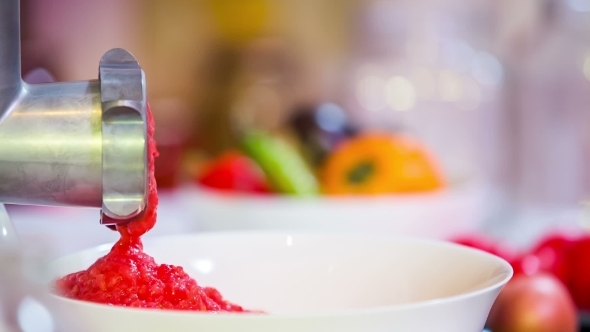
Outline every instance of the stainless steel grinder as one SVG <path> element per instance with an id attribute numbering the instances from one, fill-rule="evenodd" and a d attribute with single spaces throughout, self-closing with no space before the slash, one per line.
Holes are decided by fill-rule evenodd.
<path id="1" fill-rule="evenodd" d="M 19 0 L 0 0 L 0 203 L 36 205 L 92 207 L 101 208 L 105 217 L 101 218 L 101 223 L 110 226 L 128 222 L 142 213 L 146 206 L 147 183 L 146 94 L 145 75 L 134 56 L 122 49 L 111 49 L 100 59 L 98 79 L 85 81 L 38 84 L 28 84 L 22 81 L 21 74 Z"/>

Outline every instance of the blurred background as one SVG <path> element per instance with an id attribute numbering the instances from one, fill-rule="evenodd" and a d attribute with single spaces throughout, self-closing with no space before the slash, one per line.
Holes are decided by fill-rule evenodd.
<path id="1" fill-rule="evenodd" d="M 436 158 L 449 183 L 475 182 L 484 194 L 481 216 L 487 231 L 511 237 L 511 230 L 519 230 L 513 240 L 519 240 L 523 225 L 582 223 L 583 203 L 590 193 L 590 111 L 590 1 L 586 0 L 443 0 L 177 0 L 173 1 L 131 0 L 78 1 L 70 0 L 22 0 L 23 72 L 45 67 L 58 81 L 97 78 L 97 63 L 107 48 L 124 47 L 136 55 L 147 74 L 149 99 L 157 122 L 156 137 L 161 155 L 156 165 L 159 189 L 171 189 L 193 180 L 203 161 L 237 147 L 241 131 L 251 127 L 282 133 L 292 126 L 293 117 L 307 110 L 336 106 L 354 128 L 411 132 Z"/>

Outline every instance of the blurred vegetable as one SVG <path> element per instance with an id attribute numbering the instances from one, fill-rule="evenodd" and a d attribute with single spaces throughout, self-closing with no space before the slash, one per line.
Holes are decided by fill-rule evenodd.
<path id="1" fill-rule="evenodd" d="M 533 276 L 520 275 L 511 280 L 501 292 L 492 308 L 488 320 L 488 327 L 495 332 L 578 332 L 578 321 L 576 309 L 573 301 L 564 285 L 556 278 L 548 274 L 538 274 Z"/>
<path id="2" fill-rule="evenodd" d="M 295 110 L 294 116 L 290 119 L 289 123 L 296 133 L 303 144 L 305 151 L 312 163 L 318 165 L 322 163 L 327 156 L 341 141 L 352 136 L 356 133 L 356 129 L 349 124 L 346 113 L 338 105 L 330 103 L 325 103 L 318 105 L 301 107 Z"/>
<path id="3" fill-rule="evenodd" d="M 303 159 L 295 148 L 282 139 L 265 134 L 261 132 L 252 132 L 245 135 L 242 144 L 244 150 L 262 169 L 274 190 L 280 193 L 302 196 L 316 195 L 319 191 L 317 180 Z"/>
<path id="4" fill-rule="evenodd" d="M 444 185 L 444 180 L 433 158 L 424 147 L 415 141 L 404 137 L 380 133 L 366 133 L 342 142 L 328 158 L 321 172 L 321 181 L 325 193 L 333 195 L 350 194 L 375 194 L 416 192 L 432 190 L 440 188 Z"/>
<path id="5" fill-rule="evenodd" d="M 224 154 L 206 166 L 202 173 L 197 177 L 197 182 L 204 186 L 222 190 L 226 190 L 238 192 L 263 193 L 269 192 L 267 181 L 263 173 L 256 163 L 246 156 L 238 152 L 231 151 Z"/>

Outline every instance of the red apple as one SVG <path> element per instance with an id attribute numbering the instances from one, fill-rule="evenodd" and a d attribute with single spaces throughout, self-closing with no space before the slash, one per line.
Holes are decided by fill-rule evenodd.
<path id="1" fill-rule="evenodd" d="M 532 276 L 524 275 L 517 276 L 507 284 L 501 292 L 492 308 L 488 320 L 488 327 L 495 332 L 578 332 L 578 319 L 575 305 L 565 286 L 557 278 L 550 274 L 541 273 Z"/>

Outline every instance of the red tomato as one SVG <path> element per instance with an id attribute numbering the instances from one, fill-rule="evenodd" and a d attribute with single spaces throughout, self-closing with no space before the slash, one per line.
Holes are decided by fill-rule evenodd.
<path id="1" fill-rule="evenodd" d="M 265 193 L 269 193 L 269 187 L 265 176 L 261 170 L 255 162 L 241 153 L 234 151 L 225 153 L 208 165 L 196 180 L 201 185 L 221 190 L 238 192 Z"/>
<path id="2" fill-rule="evenodd" d="M 560 280 L 565 283 L 568 275 L 568 267 L 567 258 L 570 250 L 577 240 L 577 238 L 568 235 L 560 234 L 556 234 L 545 237 L 530 251 L 529 257 L 536 260 L 538 271 L 548 272 L 556 276 Z"/>
<path id="3" fill-rule="evenodd" d="M 567 259 L 567 263 L 568 271 L 566 284 L 577 305 L 581 309 L 590 310 L 590 237 L 586 237 L 579 240 L 570 248 Z"/>

